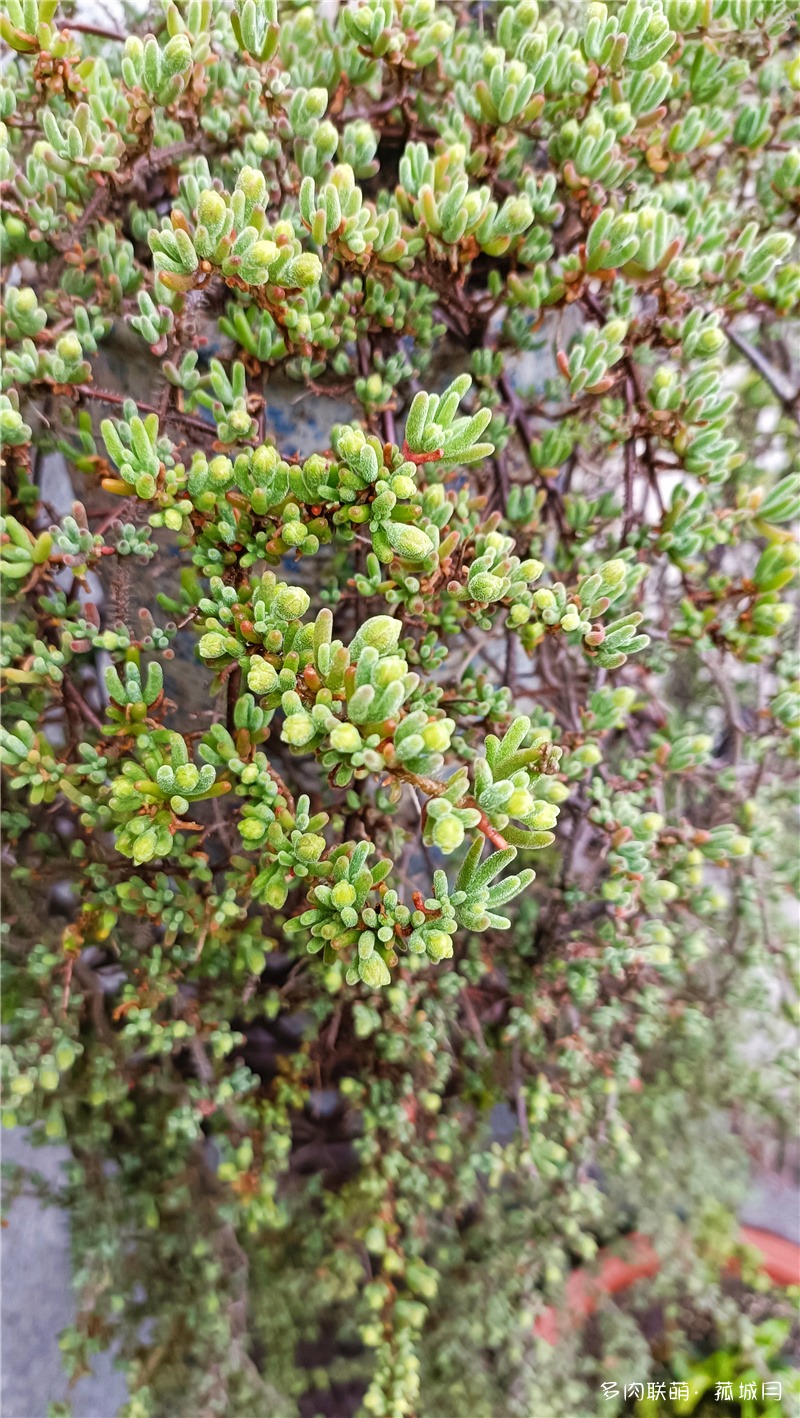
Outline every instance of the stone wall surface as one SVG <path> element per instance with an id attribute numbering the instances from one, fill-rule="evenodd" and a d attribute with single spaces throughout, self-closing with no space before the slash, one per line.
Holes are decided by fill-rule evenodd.
<path id="1" fill-rule="evenodd" d="M 58 1340 L 59 1332 L 74 1321 L 75 1307 L 70 1278 L 69 1232 L 68 1219 L 57 1207 L 44 1206 L 35 1198 L 21 1196 L 11 1206 L 8 1224 L 0 1236 L 0 1274 L 2 1278 L 0 1393 L 1 1418 L 45 1418 L 50 1401 L 70 1398 L 75 1418 L 113 1418 L 127 1395 L 123 1376 L 113 1368 L 113 1359 L 107 1354 L 99 1355 L 92 1378 L 83 1379 L 70 1391 L 62 1366 Z M 55 1185 L 69 1156 L 65 1147 L 33 1148 L 22 1129 L 3 1133 L 2 1160 L 35 1169 Z"/>

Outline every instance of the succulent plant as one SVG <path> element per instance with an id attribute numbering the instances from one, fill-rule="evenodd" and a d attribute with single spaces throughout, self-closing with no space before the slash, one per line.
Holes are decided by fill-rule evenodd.
<path id="1" fill-rule="evenodd" d="M 3 286 L 0 559 L 5 621 L 0 664 L 7 924 L 4 1120 L 74 1147 L 67 1182 L 84 1304 L 62 1343 L 72 1377 L 85 1371 L 98 1344 L 117 1345 L 130 1391 L 125 1418 L 328 1411 L 317 1391 L 344 1376 L 368 1416 L 604 1412 L 578 1372 L 563 1392 L 532 1341 L 535 1316 L 570 1264 L 624 1224 L 618 1183 L 647 1210 L 660 1183 L 698 1237 L 724 1179 L 683 1173 L 663 1134 L 709 1088 L 709 1118 L 739 1099 L 779 1108 L 767 1078 L 734 1058 L 741 1019 L 765 1018 L 764 976 L 782 972 L 790 944 L 784 900 L 796 884 L 791 767 L 800 752 L 800 684 L 793 630 L 800 508 L 796 323 L 800 294 L 800 62 L 791 0 L 511 0 L 491 8 L 412 0 L 364 0 L 330 9 L 265 0 L 169 0 L 118 33 L 58 15 L 55 0 L 9 0 L 0 31 L 10 56 L 0 79 Z M 338 415 L 310 454 L 269 431 L 281 375 L 308 399 L 336 395 Z M 42 490 L 41 458 L 64 457 L 77 500 L 59 516 Z M 148 386 L 113 379 L 121 333 L 148 366 Z M 70 901 L 66 919 L 37 909 L 48 893 Z"/>

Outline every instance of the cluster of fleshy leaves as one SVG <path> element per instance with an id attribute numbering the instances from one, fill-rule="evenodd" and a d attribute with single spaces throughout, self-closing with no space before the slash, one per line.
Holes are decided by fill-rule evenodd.
<path id="1" fill-rule="evenodd" d="M 54 0 L 10 0 L 0 21 L 2 317 L 0 582 L 6 609 L 0 664 L 9 935 L 5 1121 L 75 1145 L 69 1200 L 84 1253 L 85 1309 L 64 1346 L 74 1376 L 86 1369 L 94 1345 L 123 1337 L 132 1418 L 219 1412 L 296 1414 L 298 1346 L 319 1332 L 336 1335 L 332 1374 L 352 1366 L 367 1415 L 590 1411 L 589 1390 L 545 1393 L 529 1356 L 534 1313 L 568 1266 L 624 1221 L 614 1178 L 652 1205 L 648 1168 L 669 1172 L 658 1120 L 698 1109 L 696 1078 L 718 1087 L 708 1116 L 770 1089 L 731 1057 L 737 1008 L 765 1011 L 747 983 L 779 968 L 792 875 L 789 766 L 800 754 L 800 672 L 792 636 L 800 509 L 798 371 L 789 346 L 800 303 L 800 59 L 791 0 L 595 0 L 583 6 L 515 0 L 472 14 L 436 0 L 359 0 L 336 14 L 265 0 L 168 0 L 118 36 L 60 15 Z M 336 396 L 337 412 L 314 451 L 268 432 L 282 375 L 312 400 Z M 228 1220 L 249 1252 L 254 1338 L 246 1347 Z M 697 1217 L 715 1186 L 699 1172 L 674 1184 L 681 1209 Z M 316 1175 L 344 1156 L 334 1188 L 296 1187 L 312 1133 Z M 69 510 L 47 489 L 49 456 L 64 458 L 75 495 Z M 120 336 L 142 355 L 148 381 L 118 380 Z M 480 1253 L 500 1298 L 488 1304 L 471 1262 Z M 517 1120 L 510 1142 L 491 1132 L 499 1104 Z M 287 1298 L 280 1322 L 264 1297 L 278 1282 Z M 126 1246 L 148 1278 L 142 1302 Z"/>

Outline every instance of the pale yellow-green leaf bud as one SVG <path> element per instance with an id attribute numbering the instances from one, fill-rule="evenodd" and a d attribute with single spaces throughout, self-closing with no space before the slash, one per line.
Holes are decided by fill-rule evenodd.
<path id="1" fill-rule="evenodd" d="M 278 675 L 274 667 L 261 656 L 253 656 L 250 661 L 247 676 L 248 688 L 257 694 L 269 694 L 278 682 Z"/>
<path id="2" fill-rule="evenodd" d="M 199 643 L 198 650 L 202 658 L 207 659 L 215 659 L 226 653 L 226 645 L 225 638 L 220 634 L 216 632 L 210 632 L 203 635 Z"/>
<path id="3" fill-rule="evenodd" d="M 286 620 L 298 618 L 304 615 L 310 604 L 310 598 L 308 594 L 302 587 L 284 585 L 277 588 L 274 605 L 277 612 Z"/>
<path id="4" fill-rule="evenodd" d="M 349 723 L 343 723 L 338 725 L 330 732 L 330 742 L 333 749 L 342 753 L 354 753 L 361 747 L 361 736 L 357 727 Z"/>
<path id="5" fill-rule="evenodd" d="M 356 892 L 354 887 L 348 881 L 342 880 L 335 885 L 332 889 L 330 899 L 332 904 L 339 910 L 344 909 L 352 905 L 356 898 Z"/>
<path id="6" fill-rule="evenodd" d="M 388 615 L 379 615 L 370 618 L 359 628 L 351 644 L 351 658 L 355 661 L 364 646 L 371 646 L 384 654 L 396 648 L 402 628 L 402 622 Z"/>

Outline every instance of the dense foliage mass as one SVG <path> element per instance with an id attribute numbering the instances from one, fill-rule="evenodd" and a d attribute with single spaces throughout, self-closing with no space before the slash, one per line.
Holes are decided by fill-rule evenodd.
<path id="1" fill-rule="evenodd" d="M 533 1325 L 573 1264 L 632 1224 L 657 1234 L 698 1303 L 735 1324 L 715 1279 L 736 1165 L 734 1144 L 713 1131 L 727 1106 L 775 1109 L 780 1058 L 741 1052 L 742 1035 L 793 1013 L 782 977 L 793 863 L 791 804 L 800 715 L 789 589 L 798 561 L 797 379 L 788 343 L 800 296 L 800 56 L 791 0 L 510 1 L 493 6 L 388 0 L 343 6 L 335 21 L 271 0 L 166 0 L 122 35 L 56 14 L 56 0 L 7 0 L 0 99 L 3 261 L 2 759 L 6 772 L 5 1121 L 69 1143 L 74 1159 L 60 1197 L 71 1210 L 82 1310 L 63 1347 L 76 1375 L 100 1345 L 116 1344 L 131 1391 L 126 1416 L 354 1414 L 489 1418 L 618 1411 L 599 1397 L 600 1376 L 646 1378 L 656 1360 L 629 1327 L 597 1362 L 578 1350 L 553 1366 Z M 307 457 L 267 434 L 286 375 L 304 400 L 349 399 L 351 411 Z M 109 352 L 136 342 L 149 362 L 148 393 L 135 404 Z M 75 503 L 53 507 L 48 470 L 61 457 Z"/>

